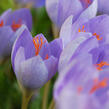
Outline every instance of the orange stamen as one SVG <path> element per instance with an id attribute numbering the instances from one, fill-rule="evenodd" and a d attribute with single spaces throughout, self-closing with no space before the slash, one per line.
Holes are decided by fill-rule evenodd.
<path id="1" fill-rule="evenodd" d="M 101 37 L 95 33 L 93 33 L 94 37 L 95 35 L 97 40 L 102 40 L 103 38 L 104 37 L 99 38 Z"/>
<path id="2" fill-rule="evenodd" d="M 14 20 L 11 26 L 14 31 L 15 31 L 19 28 L 20 28 L 22 24 L 20 23 L 22 22 L 17 23 L 16 24 Z"/>
<path id="3" fill-rule="evenodd" d="M 84 29 L 85 26 L 83 24 L 82 29 L 79 28 L 78 32 L 86 32 Z"/>
<path id="4" fill-rule="evenodd" d="M 107 86 L 107 81 L 108 79 L 106 77 L 105 79 L 98 83 L 99 84 L 94 85 L 90 91 L 90 94 L 94 93 L 97 89 L 102 88 L 108 87 Z"/>
<path id="5" fill-rule="evenodd" d="M 97 69 L 101 71 L 103 66 L 106 66 L 104 65 L 109 66 L 109 64 L 106 62 L 102 61 L 98 64 L 95 65 L 97 65 Z"/>
<path id="6" fill-rule="evenodd" d="M 0 27 L 3 27 L 4 23 L 3 20 L 1 20 L 0 25 Z"/>
<path id="7" fill-rule="evenodd" d="M 40 38 L 40 40 L 37 36 L 37 38 L 33 38 L 33 43 L 35 47 L 36 53 L 35 51 L 36 57 L 38 55 L 43 45 L 43 43 L 44 45 L 46 41 L 43 41 L 43 38 Z"/>

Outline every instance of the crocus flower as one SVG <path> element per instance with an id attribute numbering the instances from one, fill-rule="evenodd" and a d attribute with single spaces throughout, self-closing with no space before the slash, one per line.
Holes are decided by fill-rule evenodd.
<path id="1" fill-rule="evenodd" d="M 108 105 L 109 98 L 108 94 L 109 84 L 109 74 L 108 76 L 109 68 L 109 52 L 108 47 L 109 49 L 108 32 L 107 25 L 109 17 L 104 15 L 91 19 L 89 23 L 89 21 L 84 23 L 84 27 L 88 27 L 86 28 L 79 29 L 81 28 L 79 28 L 81 24 L 80 21 L 77 25 L 75 22 L 75 31 L 72 32 L 74 36 L 70 36 L 71 34 L 68 32 L 72 30 L 67 31 L 69 36 L 68 39 L 69 38 L 74 39 L 71 41 L 66 40 L 68 44 L 65 47 L 60 56 L 59 63 L 59 75 L 58 79 L 54 88 L 54 96 L 56 103 L 57 109 L 65 109 L 69 108 L 84 109 L 108 109 Z M 103 37 L 99 37 L 98 33 L 103 35 Z M 97 26 L 99 25 L 99 27 L 94 29 L 95 25 Z M 95 18 L 96 19 L 96 23 L 97 24 L 92 24 L 95 23 Z M 105 27 L 103 28 L 100 27 L 101 26 Z M 107 28 L 104 31 L 102 29 L 104 29 Z M 100 31 L 100 28 L 102 28 L 101 29 L 102 31 Z"/>
<path id="2" fill-rule="evenodd" d="M 98 13 L 101 14 L 109 14 L 109 5 L 108 0 L 98 0 Z"/>
<path id="3" fill-rule="evenodd" d="M 32 27 L 32 17 L 29 10 L 25 8 L 17 10 L 13 12 L 12 11 L 11 9 L 10 9 L 4 12 L 0 17 L 0 45 L 1 43 L 0 48 L 0 60 L 2 60 L 5 56 L 9 56 L 11 52 L 11 50 L 13 43 L 14 42 L 16 38 L 15 33 L 22 25 L 23 24 L 27 25 L 27 26 L 29 29 L 30 31 Z"/>
<path id="4" fill-rule="evenodd" d="M 103 71 L 99 73 L 97 69 L 93 66 L 92 61 L 92 56 L 86 53 L 84 54 L 83 52 L 83 54 L 76 56 L 73 61 L 70 62 L 61 72 L 56 82 L 54 89 L 54 97 L 56 105 L 56 109 L 70 109 L 68 108 L 75 109 L 108 109 L 109 107 L 109 96 L 108 92 L 109 86 L 109 72 L 108 74 L 109 69 Z"/>
<path id="5" fill-rule="evenodd" d="M 53 41 L 49 43 L 47 41 L 45 37 L 41 34 L 39 34 L 33 38 L 32 37 L 28 29 L 24 26 L 22 26 L 16 34 L 17 36 L 17 38 L 14 44 L 12 51 L 12 63 L 14 71 L 16 75 L 17 79 L 19 83 L 22 87 L 23 89 L 34 90 L 35 90 L 41 87 L 55 74 L 57 70 L 58 60 L 60 56 L 60 54 L 62 50 L 62 43 L 61 39 L 56 39 Z"/>
<path id="6" fill-rule="evenodd" d="M 15 0 L 18 2 L 24 4 L 31 4 L 35 7 L 41 7 L 45 5 L 45 0 Z"/>
<path id="7" fill-rule="evenodd" d="M 97 0 L 46 0 L 46 8 L 49 16 L 56 26 L 60 28 L 63 23 L 67 17 L 69 17 L 71 15 L 74 17 L 72 21 L 73 23 L 77 18 L 81 17 L 82 18 L 91 18 L 95 16 L 97 11 Z"/>
<path id="8" fill-rule="evenodd" d="M 72 24 L 73 16 L 70 16 L 64 23 L 61 29 L 60 33 L 60 37 L 61 37 L 63 41 L 64 47 L 72 40 L 76 38 L 77 38 L 78 34 L 83 33 L 91 33 L 92 35 L 92 37 L 96 37 L 97 41 L 98 39 L 99 44 L 108 43 L 108 40 L 109 36 L 108 38 L 109 32 L 108 26 L 109 24 L 109 16 L 107 15 L 101 15 L 96 17 L 95 17 L 89 20 L 84 18 L 79 18 L 76 22 Z"/>

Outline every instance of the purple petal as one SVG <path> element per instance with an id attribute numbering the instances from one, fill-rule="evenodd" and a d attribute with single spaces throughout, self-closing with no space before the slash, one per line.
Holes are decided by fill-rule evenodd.
<path id="1" fill-rule="evenodd" d="M 32 39 L 32 37 L 29 31 L 26 26 L 23 25 L 15 34 L 15 35 L 17 38 L 13 46 L 11 58 L 12 58 L 12 62 L 13 62 L 15 62 L 14 61 L 16 54 L 17 50 L 21 47 L 23 47 L 25 52 L 25 58 L 27 59 L 31 57 L 35 56 L 35 49 Z M 14 63 L 13 63 L 12 64 L 14 69 Z"/>
<path id="2" fill-rule="evenodd" d="M 64 48 L 69 42 L 70 42 L 72 38 L 72 33 L 71 35 L 72 31 L 72 27 L 73 17 L 72 15 L 70 16 L 69 16 L 63 24 L 61 28 L 60 34 L 60 38 L 62 38 Z"/>
<path id="3" fill-rule="evenodd" d="M 36 7 L 38 8 L 44 6 L 45 4 L 45 0 L 17 0 L 17 2 L 19 2 L 23 4 L 31 4 Z"/>
<path id="4" fill-rule="evenodd" d="M 108 37 L 107 34 L 109 34 L 109 28 L 108 30 L 109 20 L 109 16 L 107 15 L 100 15 L 102 16 L 98 16 L 92 19 L 85 23 L 84 24 L 86 32 L 87 31 L 93 33 L 91 34 L 95 33 L 104 39 L 101 40 L 101 42 L 103 42 L 107 39 L 104 37 Z"/>
<path id="5" fill-rule="evenodd" d="M 51 56 L 51 52 L 49 46 L 48 42 L 47 44 L 46 42 L 42 47 L 39 53 L 39 54 L 42 58 L 43 59 L 44 59 L 45 61 L 46 57 L 50 57 Z"/>
<path id="6" fill-rule="evenodd" d="M 34 0 L 35 5 L 34 3 L 35 7 L 41 7 L 45 5 L 45 0 Z"/>
<path id="7" fill-rule="evenodd" d="M 6 56 L 9 56 L 10 55 L 12 46 L 11 47 L 10 40 L 12 36 L 13 38 L 13 33 L 12 29 L 8 26 L 4 26 L 6 27 L 1 27 L 0 30 L 0 45 L 1 43 L 0 50 L 0 58 L 2 58 Z M 7 33 L 8 33 L 8 34 L 7 35 Z"/>
<path id="8" fill-rule="evenodd" d="M 2 19 L 5 26 L 6 23 L 8 18 L 12 12 L 12 11 L 13 10 L 9 9 L 3 13 L 0 17 L 1 21 Z"/>
<path id="9" fill-rule="evenodd" d="M 70 89 L 64 89 L 64 90 L 61 95 L 56 101 L 56 108 L 59 109 L 71 109 L 69 108 L 74 109 L 103 109 L 103 108 L 100 103 L 99 104 L 96 98 L 96 97 L 88 95 L 89 94 L 78 94 L 78 93 L 73 91 L 69 88 Z"/>
<path id="10" fill-rule="evenodd" d="M 61 38 L 57 39 L 56 39 L 49 43 L 50 51 L 51 49 L 51 54 L 55 57 L 59 59 L 61 53 L 63 49 L 63 46 Z"/>
<path id="11" fill-rule="evenodd" d="M 98 77 L 98 73 L 97 69 L 93 66 L 92 60 L 92 56 L 86 53 L 83 53 L 78 56 L 74 56 L 76 57 L 60 71 L 62 72 L 59 72 L 59 76 L 54 89 L 55 89 L 55 96 L 56 100 L 57 98 L 61 93 L 63 89 L 64 90 L 65 87 L 67 87 L 67 85 L 71 84 L 74 89 L 72 90 L 76 90 L 77 92 L 76 87 L 81 86 L 85 87 L 86 84 L 87 86 L 87 81 L 90 80 L 91 80 Z M 89 93 L 86 91 L 89 91 L 90 87 L 91 89 L 92 83 L 94 81 L 90 82 L 90 85 L 89 83 L 87 89 L 86 87 L 84 91 L 86 92 L 84 93 Z"/>
<path id="12" fill-rule="evenodd" d="M 83 11 L 79 17 L 80 18 L 85 18 L 89 19 L 95 17 L 97 12 L 97 0 L 93 0 L 93 1 L 90 6 Z"/>
<path id="13" fill-rule="evenodd" d="M 39 42 L 41 37 L 42 39 L 42 40 L 46 42 L 47 43 L 48 43 L 47 39 L 46 39 L 42 33 L 37 35 L 34 37 L 39 39 Z"/>
<path id="14" fill-rule="evenodd" d="M 29 9 L 25 8 L 23 8 L 15 11 L 11 14 L 10 15 L 8 19 L 7 18 L 7 23 L 6 24 L 8 25 L 12 25 L 14 21 L 16 23 L 20 22 L 24 24 L 28 27 L 29 30 L 31 30 L 32 26 L 32 17 L 30 12 Z"/>
<path id="15" fill-rule="evenodd" d="M 71 40 L 72 40 L 78 36 L 77 34 L 80 33 L 78 31 L 82 24 L 88 20 L 86 18 L 82 19 L 84 18 L 78 19 L 74 24 L 73 21 L 73 16 L 69 16 L 66 20 L 62 26 L 60 33 L 60 38 L 62 38 L 64 48 Z"/>
<path id="16" fill-rule="evenodd" d="M 21 62 L 25 61 L 25 57 L 24 48 L 22 47 L 20 47 L 17 52 L 14 60 L 12 60 L 12 63 L 16 63 L 13 65 L 15 66 L 14 71 L 18 80 L 20 79 L 20 74 L 19 76 L 20 72 L 20 68 Z"/>
<path id="17" fill-rule="evenodd" d="M 55 0 L 47 0 L 46 3 L 46 5 L 47 11 L 50 17 L 53 21 L 58 27 L 61 27 L 62 23 L 66 20 L 65 19 L 71 15 L 73 15 L 77 16 L 82 12 L 83 8 L 80 1 L 78 0 L 70 0 L 66 2 L 66 0 L 57 0 L 59 1 Z"/>
<path id="18" fill-rule="evenodd" d="M 49 16 L 54 23 L 57 24 L 58 16 L 57 18 L 58 14 L 58 10 L 59 4 L 59 0 L 46 0 L 46 9 L 48 13 Z"/>
<path id="19" fill-rule="evenodd" d="M 90 34 L 88 33 L 83 33 L 85 32 L 81 33 L 83 32 L 79 33 L 76 39 L 71 41 L 65 48 L 62 52 L 60 57 L 58 71 L 59 69 L 59 73 L 63 67 L 64 68 L 74 54 L 76 50 L 80 45 L 81 44 L 85 41 L 90 38 Z M 91 46 L 93 45 L 89 45 L 87 46 Z"/>
<path id="20" fill-rule="evenodd" d="M 74 17 L 73 21 L 75 21 L 83 10 L 83 7 L 80 1 L 78 0 L 70 0 L 66 2 L 66 0 L 59 0 L 58 14 L 57 18 L 58 16 L 58 22 L 57 20 L 58 25 L 60 25 L 61 26 L 65 20 L 65 19 L 71 15 L 75 16 Z"/>
<path id="21" fill-rule="evenodd" d="M 19 71 L 18 76 L 19 74 L 19 78 L 18 78 L 20 83 L 22 83 L 20 84 L 24 86 L 23 87 L 31 90 L 32 89 L 36 89 L 41 87 L 46 83 L 48 76 L 48 71 L 44 63 L 44 62 L 40 56 L 38 56 L 40 55 L 36 56 L 21 62 L 20 64 Z M 21 58 L 17 55 L 16 54 L 16 59 L 15 64 L 19 62 L 16 61 L 22 60 L 18 58 Z"/>
<path id="22" fill-rule="evenodd" d="M 98 13 L 103 14 L 109 14 L 109 7 L 108 0 L 98 0 Z"/>
<path id="23" fill-rule="evenodd" d="M 50 57 L 46 60 L 44 60 L 45 63 L 49 73 L 48 75 L 48 79 L 46 80 L 50 80 L 55 74 L 57 70 L 58 64 L 58 60 L 54 57 L 52 56 Z"/>

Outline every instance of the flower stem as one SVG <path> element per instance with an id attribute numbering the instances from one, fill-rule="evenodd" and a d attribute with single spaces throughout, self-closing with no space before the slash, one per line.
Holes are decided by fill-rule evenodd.
<path id="1" fill-rule="evenodd" d="M 50 84 L 50 79 L 45 86 L 43 98 L 42 105 L 43 103 L 42 108 L 42 109 L 46 109 L 47 108 L 48 100 L 48 96 Z"/>
<path id="2" fill-rule="evenodd" d="M 59 30 L 53 23 L 52 26 L 52 30 L 54 38 L 58 38 L 59 36 Z"/>
<path id="3" fill-rule="evenodd" d="M 28 108 L 28 104 L 32 96 L 32 93 L 30 92 L 26 93 L 28 92 L 24 92 L 23 94 L 22 101 L 22 108 L 20 109 L 27 109 Z"/>
<path id="4" fill-rule="evenodd" d="M 48 109 L 54 109 L 54 105 L 55 105 L 53 98 Z"/>

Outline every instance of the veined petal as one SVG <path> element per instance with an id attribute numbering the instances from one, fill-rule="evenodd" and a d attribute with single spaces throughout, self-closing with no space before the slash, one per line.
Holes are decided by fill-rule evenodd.
<path id="1" fill-rule="evenodd" d="M 64 49 L 61 54 L 59 62 L 59 66 L 58 69 L 60 73 L 61 69 L 65 67 L 66 65 L 70 60 L 72 56 L 73 56 L 77 49 L 80 45 L 81 44 L 86 41 L 87 43 L 87 41 L 90 37 L 90 34 L 88 33 L 82 33 L 78 34 L 78 35 L 76 39 L 71 41 Z M 91 46 L 93 45 L 89 45 L 87 46 Z"/>
<path id="2" fill-rule="evenodd" d="M 44 60 L 44 61 L 49 73 L 48 75 L 48 79 L 46 80 L 50 80 L 55 74 L 57 70 L 58 64 L 58 59 L 52 56 L 50 57 L 48 58 L 50 59 Z"/>
<path id="3" fill-rule="evenodd" d="M 20 64 L 20 69 L 19 78 L 20 76 L 19 80 L 21 84 L 22 84 L 24 88 L 31 89 L 36 89 L 42 87 L 46 82 L 48 78 L 48 71 L 44 63 L 44 62 L 40 56 L 39 55 L 34 57 L 33 57 L 24 61 Z"/>
<path id="4" fill-rule="evenodd" d="M 20 29 L 16 32 L 15 37 L 17 37 L 15 42 L 13 46 L 12 53 L 11 57 L 13 61 L 11 62 L 14 62 L 14 61 L 16 54 L 17 50 L 21 47 L 23 47 L 25 52 L 25 58 L 27 59 L 31 57 L 35 56 L 35 50 L 34 45 L 32 41 L 32 37 L 29 31 L 26 26 L 23 25 Z M 12 64 L 14 68 L 14 63 L 13 63 Z"/>
<path id="5" fill-rule="evenodd" d="M 63 45 L 62 40 L 63 39 L 59 38 L 57 39 L 56 39 L 49 43 L 50 51 L 51 49 L 51 54 L 58 59 L 59 59 L 61 53 L 63 49 Z"/>

